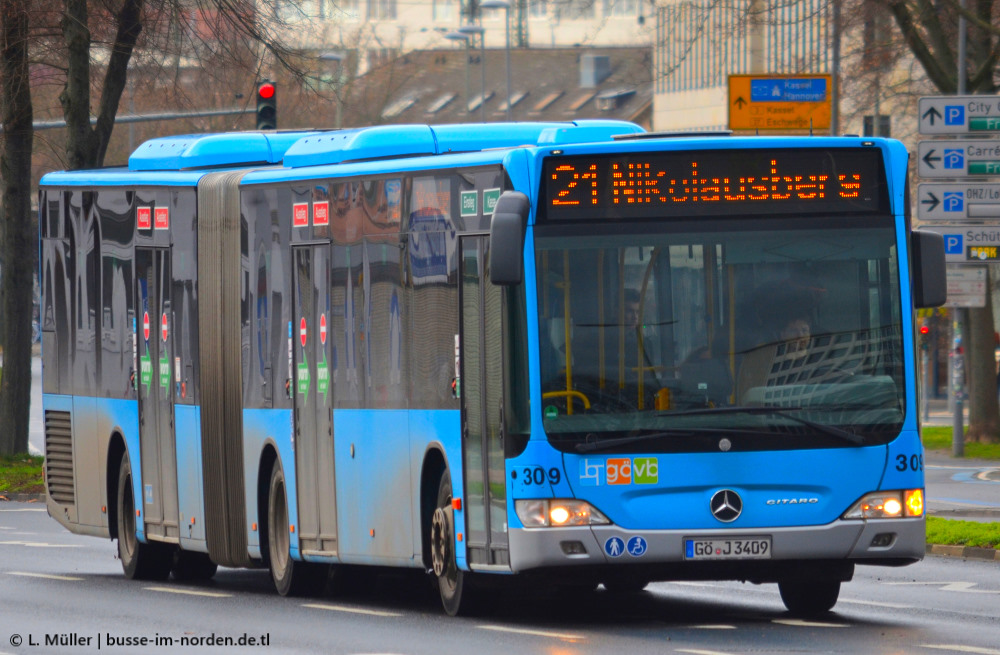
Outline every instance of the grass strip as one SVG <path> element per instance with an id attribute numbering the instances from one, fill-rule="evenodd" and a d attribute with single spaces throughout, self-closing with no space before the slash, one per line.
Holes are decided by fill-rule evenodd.
<path id="1" fill-rule="evenodd" d="M 921 435 L 925 450 L 946 450 L 950 453 L 952 446 L 953 427 L 944 426 L 927 426 L 922 429 Z M 965 441 L 963 451 L 965 457 L 975 459 L 991 459 L 1000 460 L 1000 444 L 972 442 Z"/>
<path id="2" fill-rule="evenodd" d="M 39 456 L 33 456 L 25 454 L 8 456 L 0 456 L 0 494 L 7 493 L 44 493 L 43 472 L 44 457 Z"/>
<path id="3" fill-rule="evenodd" d="M 926 540 L 928 544 L 956 545 L 1000 549 L 1000 523 L 985 523 L 928 516 L 926 524 Z"/>

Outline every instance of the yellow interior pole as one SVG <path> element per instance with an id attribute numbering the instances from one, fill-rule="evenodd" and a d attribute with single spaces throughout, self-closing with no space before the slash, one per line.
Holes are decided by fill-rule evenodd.
<path id="1" fill-rule="evenodd" d="M 599 336 L 598 341 L 599 387 L 602 391 L 605 387 L 605 339 L 604 334 L 605 328 L 604 323 L 605 319 L 603 271 L 604 261 L 604 249 L 598 250 L 598 273 L 597 277 L 598 295 L 598 324 Z"/>
<path id="2" fill-rule="evenodd" d="M 571 320 L 569 255 L 568 251 L 564 251 L 563 293 L 564 297 L 563 309 L 564 327 L 564 334 L 566 389 L 567 393 L 572 390 L 572 363 L 571 340 Z M 571 400 L 567 397 L 567 414 L 572 416 L 573 408 Z"/>

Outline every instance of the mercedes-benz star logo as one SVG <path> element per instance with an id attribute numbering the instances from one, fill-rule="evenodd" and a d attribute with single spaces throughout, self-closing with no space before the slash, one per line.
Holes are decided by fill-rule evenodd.
<path id="1" fill-rule="evenodd" d="M 717 492 L 713 495 L 709 505 L 712 513 L 719 521 L 728 523 L 733 521 L 741 515 L 743 503 L 739 495 L 733 490 L 725 489 Z"/>

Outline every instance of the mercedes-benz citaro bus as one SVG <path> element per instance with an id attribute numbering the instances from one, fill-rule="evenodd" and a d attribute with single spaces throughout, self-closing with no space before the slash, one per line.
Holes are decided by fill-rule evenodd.
<path id="1" fill-rule="evenodd" d="M 421 568 L 436 578 L 446 612 L 463 613 L 493 580 L 635 592 L 658 580 L 738 580 L 776 584 L 787 608 L 800 615 L 828 611 L 857 565 L 899 566 L 919 561 L 924 553 L 924 476 L 917 407 L 913 309 L 941 304 L 945 294 L 942 238 L 911 228 L 904 146 L 895 140 L 851 137 L 659 136 L 618 120 L 560 123 L 386 126 L 306 133 L 260 132 L 172 137 L 145 142 L 122 168 L 47 174 L 40 188 L 42 316 L 47 503 L 49 514 L 73 532 L 115 538 L 127 578 L 208 579 L 218 567 L 268 567 L 280 594 L 316 593 L 332 582 L 348 586 L 366 566 Z"/>

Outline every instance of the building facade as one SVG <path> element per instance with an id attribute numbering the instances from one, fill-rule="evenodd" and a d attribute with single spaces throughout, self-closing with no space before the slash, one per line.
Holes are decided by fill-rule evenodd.
<path id="1" fill-rule="evenodd" d="M 781 2 L 753 0 L 658 0 L 655 19 L 654 58 L 654 129 L 665 131 L 711 131 L 728 129 L 728 76 L 732 74 L 758 73 L 779 74 L 810 73 L 830 73 L 832 69 L 830 3 L 826 0 L 789 0 Z"/>

